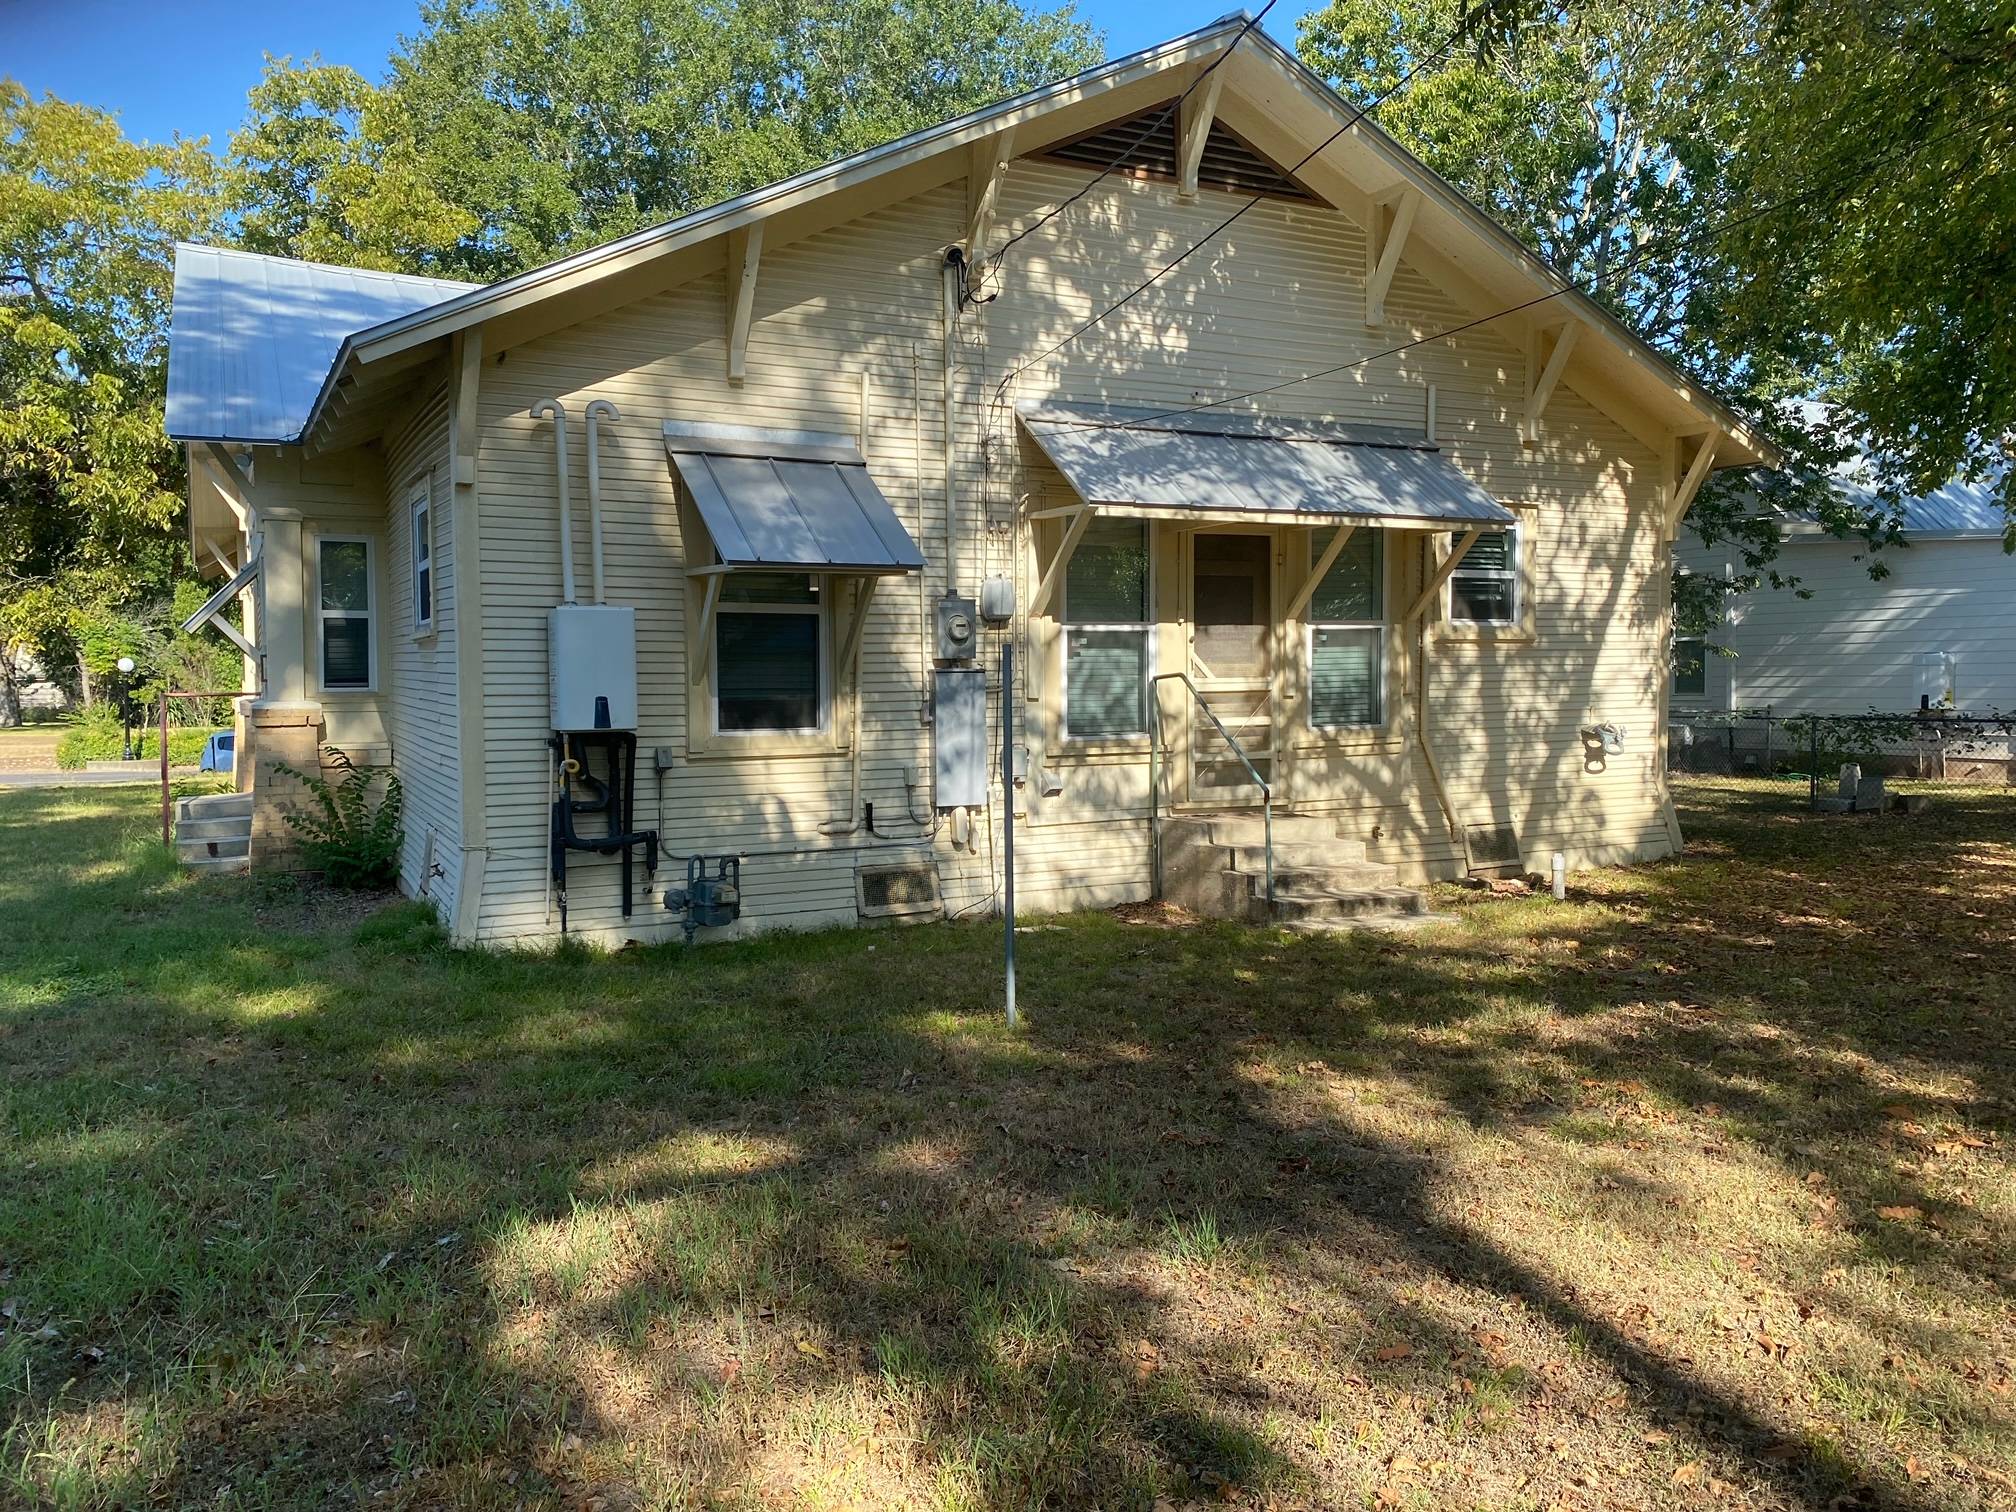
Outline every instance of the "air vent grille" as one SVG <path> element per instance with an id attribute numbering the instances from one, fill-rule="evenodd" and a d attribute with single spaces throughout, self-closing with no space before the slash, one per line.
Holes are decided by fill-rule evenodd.
<path id="1" fill-rule="evenodd" d="M 1465 836 L 1469 870 L 1473 873 L 1516 870 L 1522 865 L 1522 854 L 1517 832 L 1511 824 L 1477 824 L 1466 827 Z"/>
<path id="2" fill-rule="evenodd" d="M 1042 157 L 1097 170 L 1119 161 L 1114 171 L 1137 177 L 1175 179 L 1177 162 L 1176 114 L 1165 102 L 1132 118 L 1109 124 L 1093 132 L 1045 150 Z M 1250 195 L 1257 194 L 1305 202 L 1317 202 L 1318 197 L 1245 142 L 1221 122 L 1214 122 L 1200 160 L 1199 186 Z"/>
<path id="3" fill-rule="evenodd" d="M 943 905 L 936 870 L 932 865 L 919 863 L 863 867 L 857 873 L 857 900 L 859 915 L 864 918 L 901 918 L 934 917 L 942 913 Z"/>

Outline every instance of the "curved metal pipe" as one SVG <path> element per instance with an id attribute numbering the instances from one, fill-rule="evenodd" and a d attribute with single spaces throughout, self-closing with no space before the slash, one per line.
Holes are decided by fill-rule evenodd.
<path id="1" fill-rule="evenodd" d="M 604 602 L 604 551 L 601 509 L 597 423 L 598 417 L 603 417 L 614 423 L 622 418 L 613 403 L 605 399 L 595 399 L 584 410 L 586 435 L 588 493 L 592 549 L 592 572 L 594 600 L 598 605 Z"/>
<path id="2" fill-rule="evenodd" d="M 556 397 L 535 402 L 529 412 L 533 419 L 554 418 L 560 530 L 560 552 L 563 586 L 563 603 L 572 604 L 576 599 L 576 586 L 573 563 L 572 532 L 566 433 L 566 409 Z"/>

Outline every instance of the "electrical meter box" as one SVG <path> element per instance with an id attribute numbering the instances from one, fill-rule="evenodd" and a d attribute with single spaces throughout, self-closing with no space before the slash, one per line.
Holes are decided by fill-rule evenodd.
<path id="1" fill-rule="evenodd" d="M 934 672 L 935 804 L 940 809 L 965 806 L 982 807 L 987 801 L 987 707 L 986 674 L 982 668 L 940 668 Z"/>
<path id="2" fill-rule="evenodd" d="M 635 730 L 637 721 L 635 610 L 626 606 L 565 604 L 550 609 L 548 623 L 551 727 L 556 731 Z"/>
<path id="3" fill-rule="evenodd" d="M 936 602 L 936 658 L 942 661 L 971 661 L 977 656 L 979 623 L 973 599 L 948 593 Z"/>

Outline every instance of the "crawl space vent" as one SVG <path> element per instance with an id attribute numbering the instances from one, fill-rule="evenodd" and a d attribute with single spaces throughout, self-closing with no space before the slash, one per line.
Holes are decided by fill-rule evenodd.
<path id="1" fill-rule="evenodd" d="M 1516 831 L 1511 824 L 1479 824 L 1466 826 L 1465 837 L 1469 871 L 1473 874 L 1487 873 L 1504 874 L 1517 872 L 1522 866 L 1521 849 Z"/>
<path id="2" fill-rule="evenodd" d="M 927 864 L 904 864 L 861 868 L 857 873 L 857 904 L 860 917 L 908 919 L 936 917 L 942 914 L 943 906 L 935 867 Z"/>

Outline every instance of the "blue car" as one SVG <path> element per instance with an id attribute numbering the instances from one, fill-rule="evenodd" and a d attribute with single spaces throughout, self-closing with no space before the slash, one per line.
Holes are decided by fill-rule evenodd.
<path id="1" fill-rule="evenodd" d="M 203 750 L 198 769 L 203 772 L 228 773 L 234 771 L 235 751 L 235 732 L 218 732 L 210 736 Z"/>

